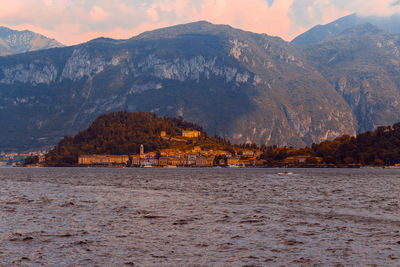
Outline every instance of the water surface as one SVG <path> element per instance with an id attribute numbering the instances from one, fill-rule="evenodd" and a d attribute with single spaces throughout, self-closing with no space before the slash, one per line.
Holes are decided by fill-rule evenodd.
<path id="1" fill-rule="evenodd" d="M 67 265 L 110 266 L 266 266 L 400 266 L 400 170 L 364 169 L 291 169 L 292 174 L 285 175 L 278 169 L 150 169 L 63 168 L 12 168 L 0 170 L 0 265 L 57 266 Z"/>

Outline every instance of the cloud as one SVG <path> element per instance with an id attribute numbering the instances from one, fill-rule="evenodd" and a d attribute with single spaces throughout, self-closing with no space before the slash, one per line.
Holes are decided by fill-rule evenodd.
<path id="1" fill-rule="evenodd" d="M 158 21 L 159 19 L 157 8 L 156 4 L 155 6 L 154 4 L 152 7 L 147 9 L 146 12 L 148 16 L 153 20 L 151 21 Z"/>
<path id="2" fill-rule="evenodd" d="M 110 17 L 109 13 L 105 12 L 101 7 L 97 6 L 93 6 L 89 14 L 91 20 L 96 22 L 101 21 L 103 21 Z"/>
<path id="3" fill-rule="evenodd" d="M 205 0 L 196 15 L 196 18 L 200 20 L 206 20 L 220 24 L 228 24 L 242 29 L 260 33 L 267 33 L 273 35 L 282 35 L 289 31 L 290 27 L 290 21 L 287 12 L 292 0 L 280 0 L 278 5 L 269 6 L 267 2 L 260 0 L 229 1 L 223 0 Z"/>
<path id="4" fill-rule="evenodd" d="M 129 38 L 144 31 L 161 27 L 201 20 L 205 20 L 219 24 L 227 24 L 250 31 L 278 36 L 290 40 L 300 33 L 317 24 L 324 24 L 345 15 L 357 12 L 362 15 L 389 15 L 395 13 L 400 13 L 400 0 L 253 0 L 112 0 L 12 0 L 0 0 L 0 24 L 16 29 L 29 29 L 58 40 L 69 45 L 87 41 L 92 38 L 103 36 L 113 38 Z"/>

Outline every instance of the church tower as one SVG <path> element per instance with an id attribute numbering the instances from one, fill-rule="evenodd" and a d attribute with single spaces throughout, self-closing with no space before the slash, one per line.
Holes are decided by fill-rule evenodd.
<path id="1" fill-rule="evenodd" d="M 140 156 L 141 158 L 144 157 L 144 147 L 142 143 L 140 146 Z"/>

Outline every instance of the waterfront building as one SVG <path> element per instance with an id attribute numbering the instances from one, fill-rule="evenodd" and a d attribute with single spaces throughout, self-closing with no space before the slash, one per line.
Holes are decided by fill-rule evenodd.
<path id="1" fill-rule="evenodd" d="M 141 160 L 139 155 L 134 155 L 132 156 L 131 157 L 131 164 L 132 166 L 136 166 L 137 167 L 141 165 Z"/>
<path id="2" fill-rule="evenodd" d="M 193 154 L 189 154 L 185 157 L 187 157 L 187 160 L 186 165 L 189 166 L 197 165 L 196 162 L 197 155 Z"/>
<path id="3" fill-rule="evenodd" d="M 78 157 L 78 161 L 79 165 L 104 165 L 108 166 L 113 165 L 127 165 L 129 161 L 129 156 L 127 155 L 82 155 Z"/>
<path id="4" fill-rule="evenodd" d="M 239 166 L 240 163 L 239 158 L 233 157 L 229 158 L 227 158 L 227 165 L 230 165 Z"/>

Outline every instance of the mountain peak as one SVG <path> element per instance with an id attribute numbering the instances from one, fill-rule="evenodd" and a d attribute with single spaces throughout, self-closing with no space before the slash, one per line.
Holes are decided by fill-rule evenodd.
<path id="1" fill-rule="evenodd" d="M 376 34 L 379 28 L 380 29 L 394 33 L 400 33 L 400 15 L 394 15 L 385 17 L 373 16 L 362 16 L 355 14 L 350 14 L 352 15 L 345 16 L 325 25 L 318 25 L 314 27 L 302 34 L 293 39 L 292 43 L 303 46 L 315 44 L 331 37 L 341 34 L 347 30 L 358 26 L 363 25 L 363 31 L 361 28 L 357 28 L 354 30 L 363 32 L 370 31 L 368 32 L 375 31 Z M 364 24 L 369 24 L 377 27 L 373 30 L 371 26 L 365 26 Z"/>
<path id="2" fill-rule="evenodd" d="M 0 25 L 0 56 L 22 53 L 39 50 L 65 46 L 55 40 L 48 38 L 40 34 L 35 33 L 31 31 L 27 30 L 20 31 L 11 29 Z"/>
<path id="3" fill-rule="evenodd" d="M 195 21 L 197 22 L 192 22 L 184 24 L 180 24 L 151 31 L 148 31 L 141 34 L 130 39 L 136 40 L 145 39 L 162 39 L 166 38 L 167 39 L 174 38 L 180 35 L 189 34 L 215 34 L 219 33 L 233 30 L 232 26 L 226 25 L 214 24 L 207 21 Z"/>

